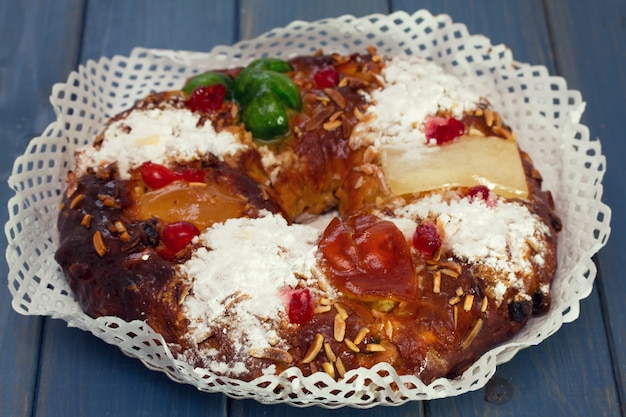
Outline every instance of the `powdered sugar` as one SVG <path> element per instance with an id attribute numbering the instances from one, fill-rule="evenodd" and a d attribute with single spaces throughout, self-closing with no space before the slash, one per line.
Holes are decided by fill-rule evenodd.
<path id="1" fill-rule="evenodd" d="M 164 164 L 194 160 L 211 153 L 219 157 L 229 154 L 233 154 L 245 147 L 235 135 L 227 131 L 217 133 L 210 122 L 198 126 L 200 116 L 186 109 L 152 109 L 150 110 L 135 110 L 126 117 L 111 124 L 104 133 L 104 141 L 99 149 L 92 147 L 86 148 L 77 154 L 77 173 L 82 174 L 89 167 L 96 167 L 117 161 L 118 168 L 122 179 L 128 179 L 130 170 L 147 161 Z"/>
<path id="2" fill-rule="evenodd" d="M 531 262 L 542 264 L 541 255 L 533 253 L 529 241 L 541 251 L 546 237 L 549 233 L 547 226 L 525 206 L 516 202 L 499 199 L 493 206 L 480 199 L 460 198 L 445 198 L 438 194 L 432 194 L 401 208 L 396 209 L 394 213 L 395 217 L 390 218 L 409 239 L 415 231 L 416 222 L 428 218 L 435 220 L 443 232 L 443 245 L 461 259 L 498 271 L 499 281 L 491 283 L 495 298 L 501 298 L 505 289 L 511 286 L 522 288 L 522 279 L 531 269 Z"/>
<path id="3" fill-rule="evenodd" d="M 444 72 L 442 68 L 435 64 L 418 57 L 396 57 L 388 61 L 382 72 L 385 85 L 383 89 L 375 90 L 371 93 L 372 104 L 366 112 L 374 117 L 355 127 L 350 143 L 354 147 L 366 145 L 401 147 L 409 143 L 412 149 L 416 147 L 426 148 L 427 140 L 422 128 L 427 116 L 436 114 L 438 110 L 446 109 L 455 117 L 460 118 L 465 111 L 474 109 L 480 101 L 480 96 L 464 86 L 460 79 Z"/>
<path id="4" fill-rule="evenodd" d="M 287 302 L 284 290 L 297 287 L 298 280 L 312 278 L 311 270 L 316 266 L 316 243 L 320 232 L 314 228 L 303 225 L 289 225 L 281 216 L 265 213 L 262 217 L 254 219 L 242 218 L 229 220 L 222 224 L 217 224 L 203 232 L 198 241 L 202 246 L 197 249 L 190 260 L 181 265 L 180 272 L 187 276 L 193 287 L 184 304 L 185 314 L 191 322 L 189 328 L 191 338 L 198 341 L 217 328 L 229 329 L 235 348 L 244 358 L 248 356 L 250 347 L 259 348 L 281 345 L 275 330 L 285 324 Z"/>

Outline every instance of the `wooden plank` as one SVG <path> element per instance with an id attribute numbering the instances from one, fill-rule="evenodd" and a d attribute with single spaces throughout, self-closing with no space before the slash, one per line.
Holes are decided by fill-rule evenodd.
<path id="1" fill-rule="evenodd" d="M 623 124 L 626 119 L 624 100 L 626 96 L 626 33 L 624 29 L 626 17 L 626 3 L 620 0 L 603 0 L 596 2 L 573 2 L 556 0 L 549 3 L 547 9 L 555 44 L 555 56 L 559 70 L 568 80 L 572 88 L 581 90 L 588 105 L 583 119 L 589 127 L 592 137 L 599 137 L 607 160 L 607 174 L 603 182 L 604 186 L 603 200 L 612 208 L 613 215 L 611 220 L 612 232 L 606 247 L 601 250 L 598 256 L 598 263 L 602 276 L 598 283 L 608 327 L 615 374 L 617 379 L 622 414 L 626 415 L 626 329 L 626 311 L 623 306 L 626 295 L 626 281 L 623 276 L 626 240 L 626 220 L 622 214 L 626 211 L 625 191 L 626 167 L 624 163 L 626 152 Z"/>
<path id="2" fill-rule="evenodd" d="M 148 370 L 138 360 L 126 358 L 117 348 L 108 345 L 87 333 L 67 328 L 64 322 L 48 319 L 43 338 L 40 378 L 35 414 L 43 416 L 52 415 L 65 416 L 84 415 L 93 416 L 116 415 L 150 416 L 155 415 L 225 415 L 226 397 L 220 394 L 212 395 L 199 392 L 193 387 L 172 382 L 165 375 Z M 228 0 L 210 2 L 198 1 L 186 2 L 183 7 L 177 2 L 129 2 L 117 0 L 104 2 L 89 2 L 85 15 L 81 55 L 75 58 L 82 63 L 101 56 L 126 55 L 135 47 L 141 46 L 168 49 L 207 50 L 218 44 L 229 44 L 233 42 L 233 22 L 236 17 L 234 4 Z M 58 76 L 58 81 L 66 80 L 67 73 Z"/>
<path id="3" fill-rule="evenodd" d="M 250 417 L 277 416 L 318 417 L 336 417 L 347 416 L 372 417 L 415 417 L 424 416 L 422 402 L 412 402 L 401 406 L 391 407 L 378 406 L 373 408 L 365 409 L 356 409 L 347 407 L 331 410 L 315 406 L 304 408 L 297 408 L 287 405 L 262 405 L 252 400 L 247 400 L 241 401 L 231 400 L 229 406 L 229 417 Z"/>
<path id="4" fill-rule="evenodd" d="M 512 362 L 498 368 L 496 378 L 512 391 L 512 396 L 505 404 L 497 405 L 486 401 L 484 396 L 493 394 L 492 386 L 464 396 L 432 402 L 426 407 L 432 416 L 462 415 L 553 415 L 618 415 L 616 395 L 598 292 L 594 292 L 590 298 L 583 303 L 581 318 L 572 325 L 567 325 L 538 348 L 531 348 L 518 354 Z M 465 23 L 472 34 L 483 33 L 495 44 L 504 43 L 511 48 L 517 60 L 546 66 L 554 74 L 556 68 L 552 60 L 553 52 L 550 48 L 550 34 L 546 25 L 541 1 L 520 2 L 510 0 L 501 2 L 477 1 L 470 4 L 462 1 L 432 1 L 422 3 L 433 13 L 445 13 L 451 15 L 454 21 Z M 393 4 L 401 8 L 409 2 L 398 1 Z M 560 43 L 556 42 L 555 50 L 560 49 Z"/>
<path id="5" fill-rule="evenodd" d="M 220 44 L 230 45 L 237 39 L 238 15 L 235 11 L 235 3 L 229 0 L 204 1 L 200 0 L 192 0 L 181 3 L 168 1 L 146 2 L 130 2 L 122 0 L 115 0 L 89 6 L 83 39 L 83 48 L 81 52 L 81 64 L 89 59 L 97 59 L 102 56 L 128 55 L 134 47 L 143 47 L 180 50 L 207 51 Z"/>
<path id="6" fill-rule="evenodd" d="M 388 1 L 382 0 L 338 1 L 334 0 L 300 1 L 291 1 L 271 0 L 265 1 L 241 0 L 241 27 L 239 35 L 241 39 L 248 39 L 253 38 L 271 29 L 285 26 L 294 20 L 313 21 L 329 17 L 336 17 L 348 14 L 358 16 L 362 16 L 375 13 L 389 13 Z"/>
<path id="7" fill-rule="evenodd" d="M 140 361 L 123 355 L 117 347 L 106 344 L 90 334 L 74 328 L 68 328 L 63 321 L 51 320 L 46 325 L 44 336 L 45 341 L 41 359 L 40 386 L 36 407 L 36 416 L 151 416 L 160 415 L 176 417 L 201 415 L 220 416 L 226 415 L 226 398 L 220 394 L 209 394 L 198 391 L 195 387 L 174 382 L 162 373 L 148 370 Z"/>
<path id="8" fill-rule="evenodd" d="M 0 1 L 0 140 L 4 148 L 0 155 L 0 170 L 4 184 L 11 172 L 14 159 L 23 153 L 29 140 L 38 134 L 53 120 L 54 114 L 48 100 L 48 94 L 55 82 L 75 65 L 81 28 L 80 16 L 82 7 L 82 1 L 63 1 L 53 2 L 30 0 L 21 2 Z M 37 379 L 37 368 L 43 318 L 19 316 L 11 307 L 11 296 L 5 284 L 0 292 L 0 365 L 3 374 L 0 380 L 0 416 L 31 416 L 33 409 L 32 405 Z M 4 185 L 0 190 L 0 197 L 4 207 L 14 192 Z M 8 277 L 8 266 L 4 261 L 0 266 L 0 276 Z M 3 210 L 0 214 L 0 223 L 5 224 L 8 219 L 8 212 Z M 6 251 L 6 240 L 2 239 L 1 252 Z"/>

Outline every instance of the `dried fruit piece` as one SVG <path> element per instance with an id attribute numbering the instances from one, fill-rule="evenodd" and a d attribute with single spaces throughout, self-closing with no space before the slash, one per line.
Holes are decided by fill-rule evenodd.
<path id="1" fill-rule="evenodd" d="M 242 114 L 242 120 L 247 128 L 256 139 L 264 141 L 271 141 L 285 137 L 289 133 L 290 129 L 288 115 L 286 109 L 279 96 L 272 91 L 268 90 L 263 90 L 263 92 L 252 99 L 245 107 Z"/>
<path id="2" fill-rule="evenodd" d="M 277 72 L 282 73 L 289 72 L 294 70 L 293 66 L 288 62 L 278 58 L 272 57 L 264 57 L 251 62 L 246 68 L 251 69 L 257 69 L 268 70 Z"/>
<path id="3" fill-rule="evenodd" d="M 468 195 L 472 201 L 476 199 L 478 199 L 486 201 L 488 200 L 490 191 L 489 190 L 486 186 L 479 185 L 474 187 L 470 188 Z"/>
<path id="4" fill-rule="evenodd" d="M 136 196 L 132 210 L 139 219 L 146 220 L 156 218 L 168 222 L 173 222 L 184 220 L 192 223 L 201 229 L 209 227 L 214 223 L 224 221 L 230 218 L 240 217 L 246 209 L 248 202 L 244 196 L 230 192 L 228 188 L 214 183 L 204 183 L 191 186 L 183 181 L 175 181 L 165 186 Z"/>
<path id="5" fill-rule="evenodd" d="M 432 257 L 435 252 L 440 248 L 442 243 L 438 228 L 433 222 L 426 221 L 419 224 L 416 228 L 412 241 L 414 247 L 418 250 Z"/>
<path id="6" fill-rule="evenodd" d="M 310 290 L 306 289 L 292 291 L 288 307 L 288 316 L 291 323 L 302 325 L 308 323 L 313 318 L 314 310 L 311 300 Z"/>
<path id="7" fill-rule="evenodd" d="M 189 222 L 182 221 L 178 222 L 172 223 L 165 227 L 162 233 L 162 241 L 167 248 L 174 252 L 178 252 L 186 247 L 194 238 L 200 234 L 200 230 L 193 224 Z"/>
<path id="8" fill-rule="evenodd" d="M 205 177 L 205 172 L 199 169 L 187 168 L 181 172 L 177 172 L 170 169 L 163 165 L 154 163 L 147 161 L 142 164 L 140 168 L 141 177 L 145 184 L 152 189 L 159 189 L 168 185 L 175 181 L 180 180 L 191 182 L 203 182 Z"/>
<path id="9" fill-rule="evenodd" d="M 460 121 L 454 118 L 432 117 L 427 119 L 424 125 L 424 132 L 428 140 L 434 139 L 438 146 L 451 141 L 465 133 L 465 125 Z"/>
<path id="10" fill-rule="evenodd" d="M 140 172 L 142 179 L 147 186 L 153 189 L 159 189 L 175 181 L 180 179 L 180 175 L 161 164 L 157 164 L 147 161 L 142 164 L 140 168 Z"/>
<path id="11" fill-rule="evenodd" d="M 413 300 L 418 294 L 418 285 L 413 266 L 409 247 L 402 233 L 392 222 L 382 220 L 372 215 L 360 214 L 343 221 L 338 218 L 333 219 L 324 232 L 319 244 L 319 249 L 333 284 L 340 290 L 372 301 L 382 299 Z"/>
<path id="12" fill-rule="evenodd" d="M 314 75 L 314 81 L 317 88 L 321 89 L 328 88 L 332 88 L 336 86 L 339 82 L 339 74 L 333 66 L 329 66 L 319 69 Z"/>
<path id="13" fill-rule="evenodd" d="M 233 89 L 234 79 L 228 75 L 220 72 L 204 72 L 206 73 L 199 74 L 189 79 L 181 90 L 186 94 L 191 95 L 193 91 L 199 87 L 203 87 L 219 84 L 223 85 L 226 89 L 229 100 L 233 99 L 234 92 Z"/>
<path id="14" fill-rule="evenodd" d="M 487 184 L 494 194 L 508 198 L 527 198 L 528 190 L 524 170 L 516 141 L 490 136 L 485 137 L 461 136 L 454 141 L 441 146 L 433 146 L 433 151 L 423 158 L 417 158 L 404 147 L 383 146 L 383 170 L 394 194 L 401 195 L 443 188 L 462 187 L 470 187 Z"/>
<path id="15" fill-rule="evenodd" d="M 202 86 L 194 89 L 186 103 L 187 108 L 194 112 L 202 112 L 209 113 L 220 109 L 226 97 L 227 92 L 226 87 L 222 84 L 214 84 L 207 86 Z"/>

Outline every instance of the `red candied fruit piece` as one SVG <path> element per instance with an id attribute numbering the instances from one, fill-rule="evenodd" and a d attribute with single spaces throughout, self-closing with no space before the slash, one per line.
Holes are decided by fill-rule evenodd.
<path id="1" fill-rule="evenodd" d="M 153 189 L 159 189 L 177 180 L 181 180 L 181 175 L 160 164 L 153 163 L 148 161 L 143 163 L 140 168 L 140 172 L 142 179 L 147 186 Z"/>
<path id="2" fill-rule="evenodd" d="M 470 199 L 470 201 L 475 201 L 473 200 L 478 199 L 486 201 L 488 200 L 490 191 L 488 187 L 481 185 L 477 186 L 475 186 L 469 189 L 468 195 Z"/>
<path id="3" fill-rule="evenodd" d="M 427 221 L 418 225 L 412 239 L 413 246 L 418 250 L 432 257 L 435 252 L 441 247 L 442 243 L 438 228 L 433 222 Z"/>
<path id="4" fill-rule="evenodd" d="M 195 89 L 189 98 L 186 103 L 186 107 L 192 111 L 204 112 L 207 113 L 220 109 L 225 99 L 227 91 L 225 86 L 221 84 L 216 84 L 208 86 L 202 86 Z"/>
<path id="5" fill-rule="evenodd" d="M 146 185 L 152 189 L 159 189 L 175 181 L 182 180 L 189 182 L 203 182 L 205 177 L 204 171 L 198 169 L 188 168 L 180 172 L 173 171 L 165 166 L 147 161 L 142 164 L 140 168 L 140 172 L 142 179 Z"/>
<path id="6" fill-rule="evenodd" d="M 180 222 L 175 222 L 168 225 L 163 230 L 161 239 L 166 248 L 176 253 L 183 249 L 190 244 L 194 237 L 198 236 L 200 234 L 200 230 L 192 223 L 184 221 L 178 221 Z"/>
<path id="7" fill-rule="evenodd" d="M 313 318 L 314 312 L 310 293 L 308 289 L 304 289 L 300 290 L 292 291 L 288 306 L 288 316 L 291 323 L 296 324 L 303 325 L 309 322 Z"/>
<path id="8" fill-rule="evenodd" d="M 366 214 L 357 214 L 344 221 L 336 217 L 329 224 L 323 234 L 318 247 L 331 281 L 334 286 L 341 291 L 358 297 L 363 300 L 392 299 L 402 301 L 413 301 L 419 295 L 419 286 L 412 261 L 409 244 L 404 236 L 394 223 Z"/>
<path id="9" fill-rule="evenodd" d="M 435 139 L 438 146 L 451 141 L 465 133 L 465 125 L 460 121 L 454 118 L 434 117 L 429 117 L 425 123 L 424 130 L 427 140 Z"/>
<path id="10" fill-rule="evenodd" d="M 329 66 L 319 69 L 314 75 L 314 80 L 317 88 L 321 89 L 326 88 L 332 88 L 336 86 L 339 82 L 339 74 L 333 66 Z"/>
<path id="11" fill-rule="evenodd" d="M 181 174 L 181 179 L 188 182 L 204 182 L 205 176 L 205 172 L 199 169 L 187 168 Z"/>

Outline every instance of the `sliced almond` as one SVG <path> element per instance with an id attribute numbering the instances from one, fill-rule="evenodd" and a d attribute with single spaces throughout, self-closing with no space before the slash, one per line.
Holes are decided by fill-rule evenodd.
<path id="1" fill-rule="evenodd" d="M 340 377 L 342 378 L 345 376 L 346 370 L 344 365 L 340 357 L 337 357 L 337 359 L 335 363 L 335 366 Z"/>
<path id="2" fill-rule="evenodd" d="M 325 373 L 327 373 L 331 378 L 335 379 L 335 370 L 333 364 L 330 362 L 324 362 L 322 365 L 322 367 Z"/>
<path id="3" fill-rule="evenodd" d="M 475 324 L 462 341 L 460 345 L 461 349 L 465 350 L 467 348 L 471 345 L 478 335 L 481 329 L 482 329 L 483 321 L 480 317 Z"/>
<path id="4" fill-rule="evenodd" d="M 324 351 L 326 355 L 326 356 L 330 362 L 336 362 L 337 358 L 335 354 L 332 349 L 331 345 L 327 342 L 326 341 L 323 345 Z"/>
<path id="5" fill-rule="evenodd" d="M 304 364 L 309 363 L 313 361 L 317 356 L 322 348 L 324 339 L 322 334 L 317 333 L 314 338 L 313 342 L 307 351 L 302 361 Z"/>
<path id="6" fill-rule="evenodd" d="M 333 333 L 334 338 L 337 342 L 341 342 L 343 341 L 345 337 L 346 327 L 346 323 L 344 319 L 342 317 L 340 313 L 335 314 Z"/>
<path id="7" fill-rule="evenodd" d="M 344 340 L 344 344 L 351 350 L 356 353 L 358 353 L 360 352 L 360 348 L 353 343 L 350 339 L 345 338 Z"/>
<path id="8" fill-rule="evenodd" d="M 375 343 L 370 343 L 365 346 L 365 350 L 368 352 L 382 352 L 386 351 L 386 349 L 383 345 Z"/>
<path id="9" fill-rule="evenodd" d="M 284 350 L 272 347 L 268 348 L 250 348 L 250 356 L 260 359 L 267 359 L 279 362 L 286 363 L 292 363 L 293 359 L 292 355 L 288 352 Z"/>
<path id="10" fill-rule="evenodd" d="M 357 345 L 361 343 L 367 334 L 369 333 L 369 329 L 365 327 L 361 328 L 354 339 L 354 343 Z"/>
<path id="11" fill-rule="evenodd" d="M 94 233 L 92 238 L 93 244 L 94 247 L 99 256 L 102 257 L 106 254 L 108 250 L 104 241 L 104 240 L 101 230 L 100 232 L 99 230 Z"/>

